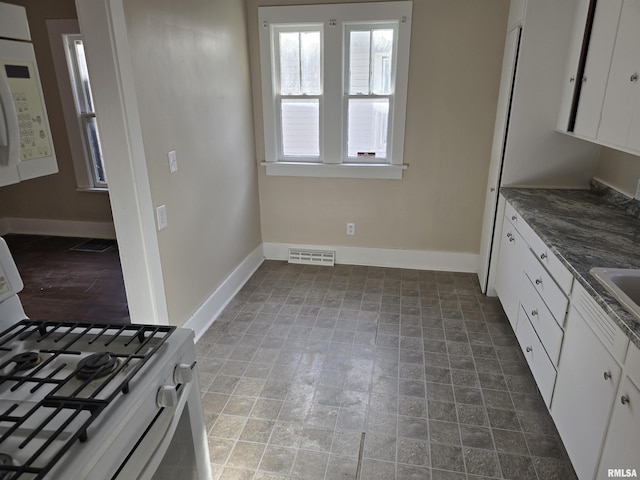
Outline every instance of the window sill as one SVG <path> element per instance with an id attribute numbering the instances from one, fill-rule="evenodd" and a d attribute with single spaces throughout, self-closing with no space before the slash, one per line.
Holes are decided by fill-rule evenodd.
<path id="1" fill-rule="evenodd" d="M 107 187 L 85 187 L 87 188 L 81 187 L 77 187 L 76 190 L 78 192 L 99 193 L 108 193 L 109 191 Z"/>
<path id="2" fill-rule="evenodd" d="M 266 167 L 266 174 L 270 176 L 318 177 L 329 178 L 350 178 L 373 179 L 402 179 L 403 171 L 407 169 L 408 165 L 370 164 L 334 164 L 291 162 L 261 162 L 261 165 Z"/>

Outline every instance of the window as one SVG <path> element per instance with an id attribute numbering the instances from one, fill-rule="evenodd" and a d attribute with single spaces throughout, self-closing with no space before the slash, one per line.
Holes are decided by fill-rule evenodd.
<path id="1" fill-rule="evenodd" d="M 87 170 L 89 183 L 88 188 L 107 189 L 107 181 L 104 169 L 97 125 L 83 43 L 80 35 L 74 34 L 67 34 L 63 36 L 66 51 L 66 57 L 74 103 L 77 122 L 81 132 L 82 141 L 84 152 L 85 167 Z"/>
<path id="2" fill-rule="evenodd" d="M 275 7 L 259 7 L 263 110 L 267 174 L 306 176 L 336 176 L 378 178 L 402 178 L 403 154 L 410 32 L 411 1 L 393 2 Z"/>

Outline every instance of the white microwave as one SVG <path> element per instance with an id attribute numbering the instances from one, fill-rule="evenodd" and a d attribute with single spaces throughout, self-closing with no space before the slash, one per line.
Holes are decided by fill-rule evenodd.
<path id="1" fill-rule="evenodd" d="M 56 173 L 58 168 L 45 104 L 34 51 L 31 40 L 25 7 L 0 2 L 0 187 L 33 178 Z"/>

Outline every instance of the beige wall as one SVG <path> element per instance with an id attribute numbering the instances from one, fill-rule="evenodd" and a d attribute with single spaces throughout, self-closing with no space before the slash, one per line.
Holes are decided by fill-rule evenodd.
<path id="1" fill-rule="evenodd" d="M 5 216 L 25 218 L 110 222 L 112 218 L 108 195 L 104 193 L 81 193 L 76 191 L 76 182 L 53 62 L 46 25 L 46 19 L 60 19 L 77 18 L 74 0 L 57 0 L 53 1 L 31 0 L 2 0 L 6 3 L 18 4 L 26 7 L 30 28 L 43 88 L 59 169 L 59 173 L 0 188 L 0 218 Z"/>
<path id="2" fill-rule="evenodd" d="M 410 164 L 402 180 L 369 180 L 275 177 L 265 175 L 264 167 L 259 167 L 260 198 L 263 242 L 275 242 L 477 253 L 479 249 L 482 217 L 509 4 L 508 0 L 428 0 L 413 1 L 413 17 L 409 79 L 409 89 L 405 144 L 405 163 Z M 258 160 L 264 160 L 257 13 L 257 6 L 310 3 L 332 3 L 307 0 L 247 0 L 256 132 L 256 149 Z M 356 222 L 356 236 L 346 236 L 346 222 Z"/>
<path id="3" fill-rule="evenodd" d="M 601 153 L 595 176 L 616 189 L 630 196 L 635 196 L 637 183 L 640 178 L 640 157 L 608 148 L 603 147 Z"/>
<path id="4" fill-rule="evenodd" d="M 181 325 L 261 242 L 257 176 L 250 95 L 248 51 L 244 0 L 211 1 L 207 0 L 126 0 L 124 4 L 153 205 L 166 204 L 168 228 L 157 232 L 169 314 L 172 324 Z M 179 170 L 172 175 L 168 170 L 167 153 L 176 150 Z"/>

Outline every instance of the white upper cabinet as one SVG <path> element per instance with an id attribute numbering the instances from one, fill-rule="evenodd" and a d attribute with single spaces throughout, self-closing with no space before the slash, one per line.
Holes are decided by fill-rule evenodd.
<path id="1" fill-rule="evenodd" d="M 589 43 L 588 53 L 580 81 L 581 82 L 574 127 L 575 134 L 590 138 L 596 138 L 598 131 L 598 126 L 606 90 L 612 55 L 616 41 L 617 26 L 622 6 L 622 0 L 608 0 L 604 2 L 598 2 L 595 9 Z"/>
<path id="2" fill-rule="evenodd" d="M 637 52 L 640 44 L 640 0 L 624 0 L 622 7 L 617 35 L 606 92 L 600 125 L 597 136 L 598 140 L 614 145 L 627 146 L 634 112 L 638 106 L 640 86 L 639 76 L 640 72 L 640 57 Z"/>
<path id="3" fill-rule="evenodd" d="M 609 0 L 605 1 L 581 0 L 581 6 L 576 17 L 572 42 L 570 46 L 568 72 L 558 116 L 558 130 L 570 134 L 608 146 L 633 153 L 640 153 L 640 58 L 637 54 L 637 47 L 640 43 L 640 0 Z"/>

